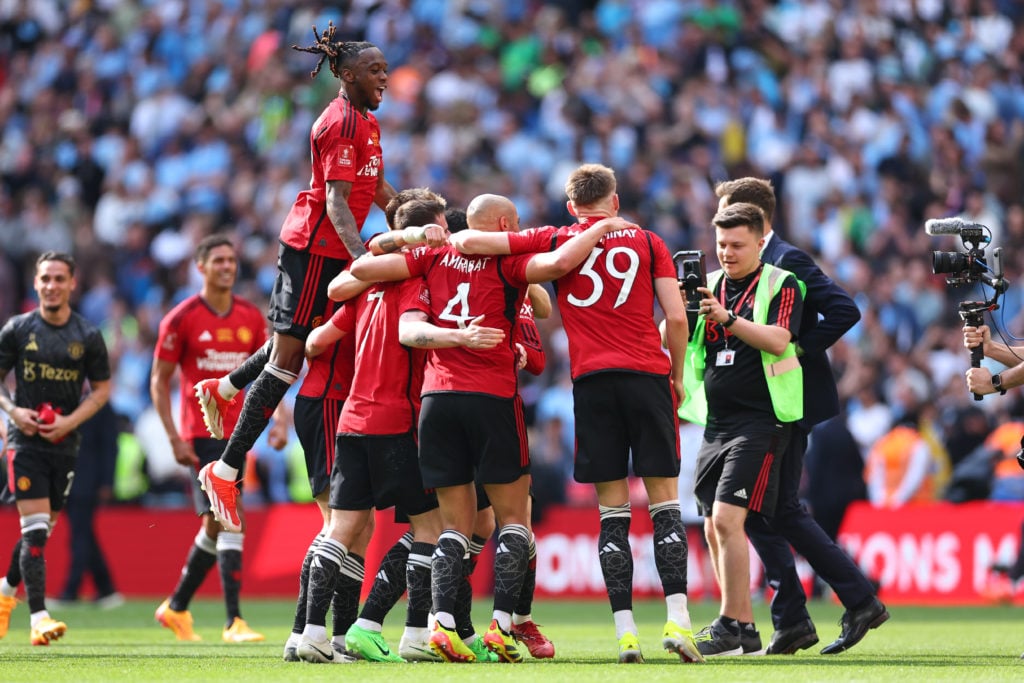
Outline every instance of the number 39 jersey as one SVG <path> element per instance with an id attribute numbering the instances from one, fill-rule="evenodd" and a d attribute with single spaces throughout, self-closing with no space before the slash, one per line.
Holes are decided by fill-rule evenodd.
<path id="1" fill-rule="evenodd" d="M 517 362 L 513 330 L 528 284 L 524 276 L 531 255 L 513 256 L 465 256 L 448 246 L 439 248 L 421 247 L 405 254 L 411 276 L 424 276 L 426 286 L 416 307 L 428 313 L 433 324 L 447 328 L 463 328 L 482 315 L 481 326 L 503 329 L 505 339 L 493 349 L 470 349 L 462 347 L 434 349 L 429 353 L 422 394 L 445 392 L 476 393 L 506 398 L 512 398 L 517 392 Z"/>
<path id="2" fill-rule="evenodd" d="M 654 280 L 658 278 L 677 278 L 666 244 L 655 234 L 640 228 L 613 231 L 606 234 L 582 264 L 555 282 L 558 305 L 568 342 L 571 373 L 574 380 L 592 373 L 612 370 L 668 375 L 672 364 L 661 346 L 661 339 L 653 315 L 655 299 Z M 548 226 L 508 235 L 512 254 L 553 250 L 592 224 L 587 222 L 559 228 Z"/>

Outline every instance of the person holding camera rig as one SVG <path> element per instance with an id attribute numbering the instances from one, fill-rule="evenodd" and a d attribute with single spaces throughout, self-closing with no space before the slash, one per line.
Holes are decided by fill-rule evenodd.
<path id="1" fill-rule="evenodd" d="M 965 374 L 968 388 L 973 394 L 986 395 L 998 392 L 1004 396 L 1009 389 L 1024 385 L 1024 346 L 1011 347 L 1006 344 L 992 341 L 990 327 L 986 325 L 977 326 L 965 325 L 963 328 L 965 348 L 972 349 L 981 346 L 984 356 L 1003 364 L 1009 369 L 994 374 L 986 367 L 970 367 Z"/>
<path id="2" fill-rule="evenodd" d="M 721 209 L 738 202 L 751 202 L 764 213 L 764 240 L 760 260 L 793 272 L 806 288 L 796 340 L 797 352 L 803 372 L 803 418 L 796 422 L 787 448 L 781 453 L 779 495 L 773 518 L 756 515 L 747 517 L 746 532 L 765 566 L 766 578 L 775 591 L 770 607 L 775 630 L 766 654 L 790 654 L 818 643 L 818 637 L 806 606 L 806 596 L 799 579 L 790 545 L 808 561 L 813 569 L 833 589 L 845 608 L 840 636 L 820 653 L 836 654 L 856 645 L 868 631 L 888 619 L 888 612 L 876 596 L 875 588 L 851 558 L 826 534 L 802 504 L 798 495 L 809 434 L 813 427 L 839 414 L 840 406 L 833 372 L 826 351 L 861 318 L 858 308 L 846 292 L 836 285 L 807 254 L 785 241 L 773 231 L 771 222 L 776 208 L 775 194 L 770 180 L 746 177 L 720 183 L 714 189 Z"/>

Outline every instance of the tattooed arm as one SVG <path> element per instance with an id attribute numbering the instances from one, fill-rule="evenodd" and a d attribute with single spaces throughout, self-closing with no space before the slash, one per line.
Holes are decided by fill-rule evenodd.
<path id="1" fill-rule="evenodd" d="M 348 204 L 348 199 L 352 189 L 352 183 L 344 181 L 328 181 L 326 189 L 326 205 L 328 216 L 341 240 L 354 260 L 367 251 L 361 239 L 358 226 Z"/>
<path id="2" fill-rule="evenodd" d="M 427 314 L 423 311 L 413 310 L 402 314 L 399 325 L 399 338 L 401 343 L 409 347 L 426 349 L 462 347 L 476 349 L 491 349 L 504 340 L 505 334 L 501 329 L 481 326 L 483 316 L 473 319 L 465 328 L 442 328 L 429 322 Z"/>

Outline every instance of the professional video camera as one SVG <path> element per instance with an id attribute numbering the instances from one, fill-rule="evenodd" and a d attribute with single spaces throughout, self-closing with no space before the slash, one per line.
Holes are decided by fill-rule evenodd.
<path id="1" fill-rule="evenodd" d="M 934 251 L 932 255 L 934 274 L 946 274 L 946 283 L 952 286 L 980 283 L 993 288 L 992 297 L 985 301 L 960 301 L 958 312 L 965 324 L 974 327 L 979 327 L 984 324 L 983 312 L 999 309 L 998 299 L 1008 288 L 1008 281 L 1003 277 L 1001 257 L 1002 247 L 994 249 L 992 256 L 993 267 L 990 269 L 985 258 L 985 246 L 991 243 L 991 231 L 984 225 L 968 222 L 959 218 L 929 219 L 925 225 L 926 233 L 932 236 L 959 235 L 967 253 Z M 971 349 L 971 367 L 979 367 L 984 355 L 981 345 Z M 982 396 L 974 393 L 975 400 L 981 400 Z"/>
<path id="2" fill-rule="evenodd" d="M 958 218 L 932 219 L 926 222 L 926 233 L 933 236 L 952 234 L 959 236 L 968 253 L 933 251 L 933 272 L 937 274 L 947 274 L 946 283 L 953 286 L 982 282 L 988 269 L 984 255 L 985 246 L 991 242 L 990 234 L 986 234 L 988 228 L 979 224 L 969 223 Z M 993 255 L 994 260 L 999 258 L 1000 250 L 998 248 Z"/>

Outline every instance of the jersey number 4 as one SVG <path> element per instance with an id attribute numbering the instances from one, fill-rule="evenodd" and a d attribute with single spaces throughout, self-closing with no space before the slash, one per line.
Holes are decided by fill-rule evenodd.
<path id="1" fill-rule="evenodd" d="M 605 283 L 601 276 L 594 268 L 600 258 L 604 254 L 603 260 L 604 270 L 609 277 L 619 281 L 619 288 L 613 308 L 617 308 L 627 301 L 632 289 L 639 267 L 640 261 L 639 256 L 634 249 L 627 247 L 614 247 L 606 252 L 600 248 L 594 248 L 589 257 L 580 270 L 579 274 L 590 279 L 593 285 L 593 289 L 590 295 L 583 299 L 578 298 L 572 294 L 568 294 L 567 301 L 576 307 L 589 307 L 595 304 L 604 293 Z M 624 270 L 618 268 L 615 262 L 616 256 L 622 254 L 628 261 L 628 267 Z"/>
<path id="2" fill-rule="evenodd" d="M 470 282 L 458 283 L 456 293 L 446 304 L 444 309 L 438 316 L 439 319 L 456 323 L 459 328 L 465 328 L 475 317 L 470 312 L 469 302 Z"/>

